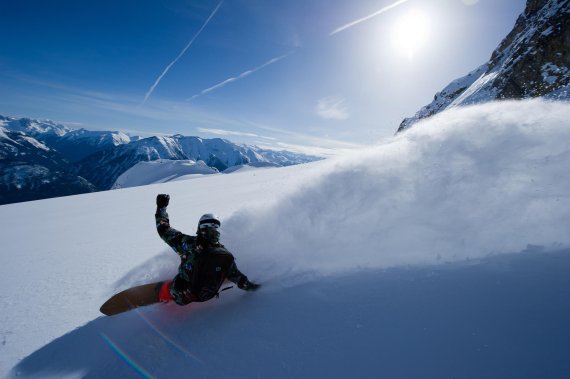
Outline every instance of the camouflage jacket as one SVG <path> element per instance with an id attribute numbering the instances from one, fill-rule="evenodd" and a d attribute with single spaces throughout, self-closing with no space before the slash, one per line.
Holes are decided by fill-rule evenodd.
<path id="1" fill-rule="evenodd" d="M 187 235 L 171 227 L 169 223 L 169 218 L 165 208 L 157 208 L 155 216 L 157 230 L 159 235 L 181 258 L 181 263 L 179 267 L 179 273 L 186 281 L 191 281 L 192 269 L 196 255 L 201 253 L 203 247 L 199 244 L 198 237 Z M 234 261 L 227 274 L 227 279 L 237 284 L 243 275 L 238 269 Z M 224 247 L 220 243 L 218 247 Z"/>

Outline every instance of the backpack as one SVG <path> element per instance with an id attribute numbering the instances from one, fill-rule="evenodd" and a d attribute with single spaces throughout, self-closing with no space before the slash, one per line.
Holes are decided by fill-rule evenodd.
<path id="1" fill-rule="evenodd" d="M 193 295 L 198 297 L 192 301 L 202 302 L 210 299 L 219 294 L 220 288 L 224 281 L 230 268 L 234 262 L 234 257 L 228 250 L 223 247 L 210 247 L 205 249 L 195 256 L 193 267 L 192 283 L 191 286 Z"/>

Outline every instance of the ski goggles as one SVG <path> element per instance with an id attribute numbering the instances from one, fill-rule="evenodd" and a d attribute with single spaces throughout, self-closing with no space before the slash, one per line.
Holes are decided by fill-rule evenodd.
<path id="1" fill-rule="evenodd" d="M 220 225 L 217 223 L 211 222 L 207 222 L 199 225 L 200 230 L 201 229 L 212 228 L 216 229 L 219 228 Z"/>

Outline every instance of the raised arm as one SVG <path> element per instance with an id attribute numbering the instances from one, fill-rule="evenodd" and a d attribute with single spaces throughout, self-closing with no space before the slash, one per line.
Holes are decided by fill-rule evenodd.
<path id="1" fill-rule="evenodd" d="M 183 256 L 191 253 L 189 245 L 195 237 L 189 236 L 171 227 L 169 223 L 169 218 L 166 209 L 169 203 L 170 196 L 166 194 L 159 194 L 156 199 L 157 207 L 155 215 L 156 226 L 159 236 L 181 256 Z"/>

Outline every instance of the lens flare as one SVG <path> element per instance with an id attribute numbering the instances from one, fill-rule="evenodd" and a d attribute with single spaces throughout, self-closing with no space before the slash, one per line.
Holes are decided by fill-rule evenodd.
<path id="1" fill-rule="evenodd" d="M 200 363 L 204 364 L 205 362 L 173 340 L 173 339 L 168 336 L 163 332 L 161 330 L 139 311 L 136 311 L 137 315 L 157 334 L 167 342 L 178 350 L 184 354 Z"/>
<path id="2" fill-rule="evenodd" d="M 140 375 L 145 378 L 155 378 L 151 374 L 138 364 L 121 349 L 120 349 L 118 345 L 111 340 L 107 335 L 101 333 L 101 336 L 114 352 L 124 361 Z"/>

